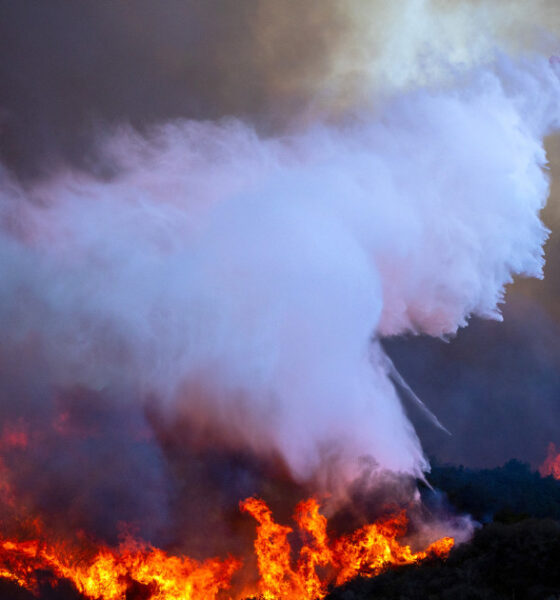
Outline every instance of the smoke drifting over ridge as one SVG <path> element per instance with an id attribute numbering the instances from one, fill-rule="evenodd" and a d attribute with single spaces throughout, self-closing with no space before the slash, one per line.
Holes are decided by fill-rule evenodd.
<path id="1" fill-rule="evenodd" d="M 332 468 L 339 480 L 356 475 L 359 456 L 372 455 L 385 468 L 420 476 L 427 463 L 389 378 L 378 339 L 403 333 L 452 334 L 473 314 L 497 319 L 504 286 L 515 275 L 540 276 L 546 231 L 538 217 L 548 192 L 542 138 L 558 125 L 558 79 L 547 59 L 551 43 L 541 34 L 543 25 L 555 28 L 554 4 L 513 3 L 501 10 L 480 2 L 452 4 L 410 1 L 401 11 L 388 5 L 352 2 L 342 12 L 339 3 L 195 2 L 165 3 L 154 13 L 153 3 L 72 5 L 64 2 L 30 10 L 28 3 L 7 3 L 2 53 L 4 128 L 0 252 L 4 272 L 0 288 L 0 323 L 4 332 L 3 359 L 23 363 L 30 379 L 48 390 L 84 386 L 122 402 L 156 401 L 170 419 L 179 415 L 199 445 L 217 444 L 283 458 L 298 481 L 319 478 L 322 487 L 332 487 Z M 7 372 L 3 392 L 7 404 L 17 401 L 32 385 Z M 159 479 L 157 452 L 145 478 Z M 36 34 L 17 42 L 17 24 Z M 525 56 L 527 49 L 543 51 L 545 57 Z"/>

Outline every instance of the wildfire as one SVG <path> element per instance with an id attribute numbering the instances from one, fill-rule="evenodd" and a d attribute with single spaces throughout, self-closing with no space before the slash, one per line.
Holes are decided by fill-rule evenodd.
<path id="1" fill-rule="evenodd" d="M 556 479 L 560 480 L 560 453 L 557 449 L 554 443 L 550 443 L 548 447 L 548 453 L 546 458 L 542 465 L 539 467 L 539 471 L 543 477 L 552 476 Z"/>
<path id="2" fill-rule="evenodd" d="M 57 577 L 71 580 L 81 594 L 89 598 L 107 600 L 123 600 L 132 580 L 148 586 L 151 591 L 151 600 L 211 600 L 215 598 L 219 590 L 228 588 L 233 574 L 240 566 L 239 561 L 230 557 L 224 561 L 212 559 L 200 563 L 187 557 L 183 558 L 168 555 L 159 549 L 142 546 L 132 540 L 123 544 L 116 551 L 103 546 L 89 562 L 75 552 L 69 551 L 60 546 L 50 546 L 37 540 L 21 542 L 2 540 L 0 544 L 0 576 L 14 580 L 21 586 L 32 590 L 36 587 L 35 574 L 36 570 L 49 570 Z"/>
<path id="3" fill-rule="evenodd" d="M 293 529 L 275 522 L 268 506 L 261 499 L 248 498 L 239 505 L 258 521 L 255 548 L 260 577 L 256 586 L 249 586 L 240 597 L 258 592 L 264 600 L 316 600 L 324 597 L 329 583 L 341 584 L 358 575 L 373 576 L 390 566 L 417 562 L 432 556 L 446 556 L 454 543 L 452 538 L 442 538 L 421 552 L 413 553 L 408 545 L 400 544 L 397 539 L 406 532 L 407 520 L 405 513 L 365 526 L 350 534 L 330 541 L 327 533 L 327 519 L 319 513 L 319 503 L 312 498 L 298 504 L 294 517 L 302 542 L 297 561 L 292 559 L 292 547 L 288 539 Z M 85 597 L 97 600 L 124 600 L 132 581 L 145 585 L 150 600 L 214 600 L 231 590 L 231 580 L 242 564 L 241 560 L 230 557 L 224 560 L 215 558 L 200 562 L 188 557 L 178 557 L 131 539 L 125 540 L 116 550 L 102 545 L 86 558 L 83 551 L 75 551 L 60 543 L 48 543 L 43 533 L 38 539 L 21 541 L 0 538 L 0 577 L 7 578 L 32 591 L 37 587 L 37 570 L 50 571 L 57 578 L 68 578 Z"/>
<path id="4" fill-rule="evenodd" d="M 297 505 L 294 518 L 305 541 L 301 549 L 296 569 L 291 568 L 291 549 L 286 537 L 293 529 L 275 524 L 270 510 L 263 501 L 251 498 L 241 503 L 241 508 L 251 514 L 259 522 L 255 546 L 261 578 L 259 588 L 261 595 L 267 600 L 282 598 L 302 600 L 313 600 L 325 597 L 327 584 L 333 580 L 339 586 L 357 575 L 374 576 L 391 565 L 402 565 L 421 561 L 429 557 L 446 556 L 454 544 L 453 538 L 445 537 L 431 544 L 425 551 L 413 553 L 408 545 L 401 545 L 396 538 L 406 533 L 407 519 L 403 511 L 393 518 L 364 526 L 351 534 L 329 542 L 327 535 L 327 520 L 319 511 L 319 505 L 315 499 L 306 500 Z M 316 570 L 317 566 L 328 567 L 326 576 L 322 580 Z"/>

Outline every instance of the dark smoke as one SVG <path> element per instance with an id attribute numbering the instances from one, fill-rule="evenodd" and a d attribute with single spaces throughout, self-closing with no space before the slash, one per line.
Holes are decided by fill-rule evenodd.
<path id="1" fill-rule="evenodd" d="M 150 0 L 102 2 L 74 2 L 67 0 L 38 3 L 31 0 L 1 0 L 0 5 L 0 155 L 2 162 L 23 178 L 41 176 L 65 163 L 103 175 L 111 173 L 111 166 L 96 153 L 96 142 L 100 129 L 127 123 L 141 130 L 154 123 L 177 118 L 210 119 L 235 116 L 249 119 L 265 130 L 283 128 L 294 116 L 303 114 L 310 102 L 310 88 L 326 74 L 330 60 L 348 27 L 343 9 L 331 0 L 272 3 L 262 0 L 161 0 L 155 4 Z"/>

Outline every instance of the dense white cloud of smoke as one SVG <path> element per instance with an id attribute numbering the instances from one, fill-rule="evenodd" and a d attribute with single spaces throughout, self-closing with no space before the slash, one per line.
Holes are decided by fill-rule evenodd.
<path id="1" fill-rule="evenodd" d="M 5 349 L 22 355 L 29 341 L 46 356 L 54 385 L 80 384 L 156 394 L 174 415 L 178 410 L 202 433 L 216 432 L 230 442 L 282 455 L 298 479 L 314 477 L 326 462 L 335 461 L 341 476 L 355 474 L 359 456 L 372 455 L 384 468 L 419 475 L 427 466 L 418 441 L 392 386 L 378 338 L 410 332 L 446 336 L 465 324 L 472 313 L 496 319 L 505 288 L 514 275 L 541 276 L 546 230 L 538 218 L 548 192 L 542 137 L 559 122 L 560 85 L 553 66 L 540 59 L 515 63 L 502 59 L 491 68 L 467 70 L 451 84 L 406 91 L 335 126 L 315 124 L 288 137 L 262 138 L 242 122 L 173 122 L 155 129 L 148 141 L 125 128 L 110 135 L 104 152 L 122 167 L 120 175 L 106 182 L 64 171 L 39 186 L 23 188 L 5 178 L 2 188 L 0 248 L 0 317 Z"/>

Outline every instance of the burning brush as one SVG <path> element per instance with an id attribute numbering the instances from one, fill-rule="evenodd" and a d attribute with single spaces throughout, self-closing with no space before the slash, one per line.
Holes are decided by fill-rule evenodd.
<path id="1" fill-rule="evenodd" d="M 173 556 L 130 538 L 114 549 L 102 545 L 86 550 L 75 542 L 51 540 L 39 522 L 29 524 L 36 538 L 23 541 L 0 539 L 0 577 L 15 581 L 19 585 L 32 591 L 37 590 L 37 574 L 41 571 L 51 572 L 55 580 L 69 579 L 82 595 L 93 600 L 120 600 L 126 597 L 133 581 L 143 585 L 151 600 L 213 600 L 218 597 L 243 598 L 256 592 L 264 599 L 316 600 L 324 597 L 330 584 L 340 585 L 357 576 L 373 577 L 391 566 L 415 563 L 431 558 L 446 556 L 454 543 L 453 538 L 445 537 L 433 543 L 424 551 L 412 552 L 410 546 L 399 543 L 398 538 L 406 533 L 407 520 L 404 513 L 363 527 L 348 535 L 332 540 L 327 536 L 327 520 L 319 511 L 318 502 L 312 498 L 296 506 L 295 520 L 303 541 L 295 565 L 292 560 L 292 549 L 287 538 L 292 528 L 275 523 L 270 510 L 262 500 L 249 498 L 240 504 L 242 510 L 252 515 L 258 522 L 255 550 L 260 578 L 255 586 L 243 586 L 243 593 L 229 594 L 232 579 L 243 563 L 239 558 L 211 559 L 199 562 L 188 557 Z"/>

